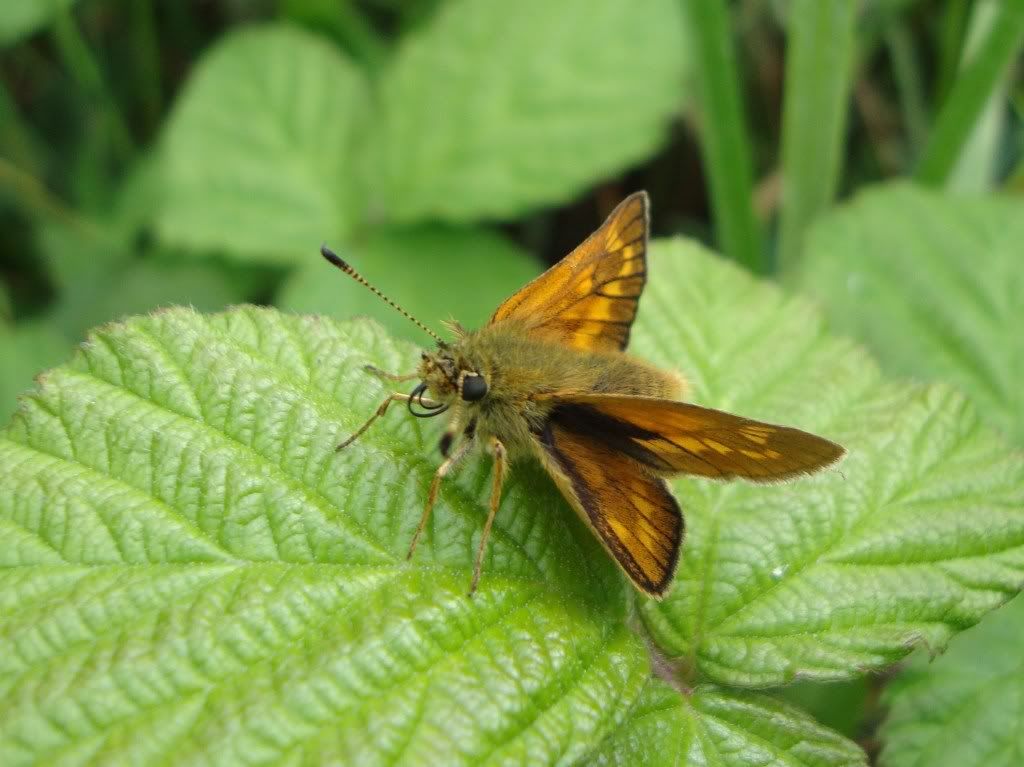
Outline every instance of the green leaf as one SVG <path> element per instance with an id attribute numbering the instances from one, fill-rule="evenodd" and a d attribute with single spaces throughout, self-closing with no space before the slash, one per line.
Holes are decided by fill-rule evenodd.
<path id="1" fill-rule="evenodd" d="M 431 22 L 405 39 L 390 69 L 382 76 L 380 124 L 374 127 L 381 199 L 387 215 L 404 222 L 433 217 L 455 221 L 514 216 L 528 209 L 573 198 L 590 185 L 646 158 L 664 140 L 669 118 L 682 106 L 684 57 L 681 13 L 676 0 L 648 0 L 641 10 L 629 4 L 534 0 L 509 3 L 498 0 L 457 0 L 443 5 Z"/>
<path id="2" fill-rule="evenodd" d="M 266 25 L 229 33 L 202 59 L 183 92 L 166 129 L 163 163 L 168 188 L 159 222 L 161 236 L 171 243 L 196 249 L 219 249 L 240 257 L 289 262 L 315 252 L 321 241 L 341 239 L 361 217 L 360 184 L 356 148 L 361 128 L 365 127 L 369 100 L 365 81 L 355 66 L 325 40 L 287 25 Z"/>
<path id="3" fill-rule="evenodd" d="M 740 685 L 779 685 L 797 678 L 840 679 L 896 661 L 920 643 L 935 649 L 1018 591 L 1024 579 L 1024 460 L 983 427 L 973 409 L 949 388 L 885 384 L 871 360 L 852 344 L 825 335 L 822 317 L 803 300 L 793 299 L 726 266 L 712 266 L 690 246 L 678 242 L 660 250 L 638 323 L 633 349 L 659 366 L 676 367 L 691 377 L 694 401 L 756 418 L 805 428 L 838 440 L 850 453 L 838 469 L 785 485 L 761 486 L 680 479 L 673 484 L 687 518 L 688 535 L 674 589 L 664 602 L 644 604 L 641 614 L 659 645 L 695 678 Z"/>
<path id="4" fill-rule="evenodd" d="M 783 195 L 779 228 L 779 263 L 785 269 L 791 269 L 799 260 L 807 227 L 832 203 L 842 168 L 856 38 L 858 4 L 842 0 L 796 0 L 789 6 L 782 146 Z"/>
<path id="5" fill-rule="evenodd" d="M 899 374 L 952 381 L 972 396 L 984 415 L 1012 436 L 1019 445 L 1024 443 L 1024 339 L 1018 328 L 1024 281 L 1020 267 L 1020 244 L 1024 239 L 1024 204 L 1012 198 L 972 198 L 948 197 L 903 183 L 868 190 L 819 223 L 808 239 L 807 258 L 799 278 L 802 287 L 822 299 L 836 328 L 866 340 L 888 369 Z"/>
<path id="6" fill-rule="evenodd" d="M 731 692 L 712 686 L 701 686 L 685 697 L 659 680 L 651 680 L 624 724 L 582 763 L 588 765 L 635 765 L 675 767 L 682 764 L 694 767 L 705 765 L 786 765 L 790 767 L 839 767 L 867 764 L 865 754 L 857 745 L 818 724 L 799 709 L 763 695 Z"/>
<path id="7" fill-rule="evenodd" d="M 389 53 L 387 42 L 363 8 L 356 3 L 333 0 L 277 0 L 278 17 L 287 19 L 336 40 L 351 56 L 371 72 L 380 68 Z"/>
<path id="8" fill-rule="evenodd" d="M 835 325 L 868 340 L 890 369 L 922 378 L 954 380 L 978 405 L 980 414 L 1024 444 L 1024 397 L 1019 390 L 1024 345 L 1017 331 L 1020 298 L 1024 291 L 1019 266 L 1019 244 L 1023 235 L 1021 201 L 1011 199 L 947 197 L 905 184 L 868 191 L 821 222 L 811 235 L 802 281 L 825 300 Z M 947 654 L 928 666 L 921 657 L 897 677 L 885 694 L 890 713 L 884 728 L 883 763 L 891 767 L 961 765 L 1016 765 L 1022 744 L 1018 724 L 1022 715 L 1019 691 L 1024 683 L 1019 647 L 1024 624 L 1024 603 L 1018 598 L 955 641 Z M 1000 536 L 1005 529 L 994 524 L 991 535 Z"/>
<path id="9" fill-rule="evenodd" d="M 188 305 L 201 311 L 217 311 L 252 297 L 252 288 L 258 276 L 214 262 L 189 262 L 174 254 L 165 253 L 152 255 L 115 271 L 94 273 L 60 303 L 54 313 L 55 320 L 70 338 L 81 338 L 89 327 L 135 314 L 173 305 Z"/>
<path id="10" fill-rule="evenodd" d="M 71 362 L 48 372 L 0 438 L 0 760 L 4 766 L 58 759 L 125 763 L 354 762 L 419 764 L 586 763 L 596 747 L 606 760 L 643 737 L 643 721 L 629 715 L 650 674 L 645 644 L 626 627 L 632 591 L 538 465 L 516 465 L 496 519 L 478 594 L 464 597 L 491 487 L 489 460 L 472 458 L 442 485 L 438 505 L 412 563 L 404 559 L 433 472 L 441 424 L 392 412 L 340 454 L 334 446 L 373 413 L 388 389 L 361 371 L 366 363 L 405 373 L 418 361 L 416 348 L 391 340 L 377 325 L 245 308 L 208 317 L 181 308 L 98 329 Z M 959 400 L 944 390 L 885 384 L 862 353 L 825 335 L 813 311 L 691 245 L 677 242 L 655 248 L 635 349 L 655 362 L 688 371 L 699 401 L 813 428 L 843 440 L 854 452 L 839 472 L 790 486 L 753 488 L 694 481 L 676 484 L 688 516 L 689 536 L 676 589 L 661 607 L 643 606 L 643 618 L 666 649 L 675 649 L 687 606 L 700 606 L 695 676 L 766 684 L 797 675 L 839 676 L 899 655 L 922 636 L 937 644 L 1020 585 L 1022 462 L 981 427 Z M 696 740 L 678 743 L 714 764 L 863 763 L 854 747 L 781 702 L 701 685 L 690 698 L 670 700 L 667 728 L 684 717 Z M 644 699 L 655 720 L 659 697 Z"/>
<path id="11" fill-rule="evenodd" d="M 341 250 L 344 257 L 352 262 L 360 272 L 408 311 L 430 327 L 439 328 L 440 321 L 454 318 L 470 328 L 482 325 L 505 298 L 538 274 L 542 265 L 504 238 L 485 229 L 425 225 L 400 229 L 380 230 L 363 242 Z M 319 313 L 341 318 L 364 313 L 379 321 L 394 334 L 422 343 L 428 340 L 420 330 L 364 287 L 335 271 L 320 258 L 315 256 L 287 281 L 277 302 L 282 308 L 294 311 Z"/>
<path id="12" fill-rule="evenodd" d="M 48 24 L 57 13 L 72 6 L 76 0 L 5 0 L 0 7 L 0 46 L 7 46 L 15 43 L 28 36 Z"/>
<path id="13" fill-rule="evenodd" d="M 41 249 L 62 292 L 49 318 L 71 339 L 80 340 L 91 327 L 130 315 L 181 303 L 205 311 L 220 310 L 251 297 L 260 280 L 259 273 L 210 259 L 189 258 L 187 254 L 157 248 L 143 254 L 135 253 L 133 247 L 108 229 L 92 240 L 59 224 L 42 225 L 39 230 Z"/>
<path id="14" fill-rule="evenodd" d="M 366 361 L 391 369 L 410 369 L 418 359 L 414 348 L 392 342 L 375 324 L 290 316 L 249 308 L 207 318 L 182 308 L 98 330 L 71 363 L 46 373 L 38 394 L 24 402 L 0 442 L 0 647 L 0 764 L 17 765 L 53 758 L 130 763 L 305 759 L 310 762 L 381 761 L 430 764 L 570 761 L 620 720 L 642 687 L 647 665 L 641 642 L 624 627 L 625 586 L 588 531 L 572 516 L 539 468 L 526 466 L 514 474 L 496 521 L 479 591 L 471 601 L 465 595 L 490 485 L 488 460 L 473 461 L 446 485 L 413 564 L 404 558 L 433 469 L 440 424 L 391 415 L 352 449 L 338 454 L 334 448 L 380 401 L 385 391 L 360 371 Z"/>
<path id="15" fill-rule="evenodd" d="M 1024 677 L 1024 664 L 1020 651 L 1020 641 L 1024 631 L 1024 598 L 1018 598 L 954 641 L 945 655 L 928 666 L 921 657 L 907 668 L 888 686 L 884 698 L 889 714 L 881 733 L 885 743 L 880 762 L 888 767 L 960 767 L 964 765 L 983 765 L 987 767 L 1016 767 L 1024 750 L 1024 731 L 1020 726 L 1024 713 L 1024 700 L 1020 693 Z"/>
<path id="16" fill-rule="evenodd" d="M 129 315 L 175 304 L 188 305 L 203 311 L 214 311 L 250 299 L 266 288 L 268 270 L 189 253 L 152 243 L 151 225 L 160 201 L 160 180 L 156 164 L 148 160 L 138 164 L 118 190 L 113 205 L 89 213 L 89 228 L 84 230 L 54 217 L 37 225 L 37 242 L 58 293 L 50 318 L 71 340 L 80 340 L 91 327 Z"/>
<path id="17" fill-rule="evenodd" d="M 58 362 L 68 354 L 70 344 L 60 333 L 45 323 L 33 322 L 11 325 L 0 318 L 0 412 L 0 424 L 5 424 L 15 407 L 15 397 L 32 387 L 33 376 Z"/>
<path id="18" fill-rule="evenodd" d="M 872 684 L 868 677 L 858 677 L 854 679 L 837 682 L 819 682 L 807 681 L 799 682 L 776 689 L 772 692 L 782 700 L 810 714 L 818 722 L 848 737 L 852 738 L 862 734 L 865 720 L 872 715 L 870 704 L 874 699 Z"/>

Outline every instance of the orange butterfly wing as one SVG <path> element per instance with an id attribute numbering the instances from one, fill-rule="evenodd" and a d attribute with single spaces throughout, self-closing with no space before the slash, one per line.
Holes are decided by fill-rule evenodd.
<path id="1" fill-rule="evenodd" d="M 491 324 L 511 319 L 523 322 L 527 333 L 578 349 L 600 351 L 620 351 L 626 347 L 640 296 L 646 282 L 646 259 L 649 213 L 648 198 L 646 192 L 637 192 L 623 200 L 609 216 L 603 225 L 570 254 L 503 302 L 491 318 Z"/>
<path id="2" fill-rule="evenodd" d="M 557 403 L 550 416 L 569 425 L 579 437 L 603 444 L 607 450 L 627 456 L 661 476 L 682 473 L 721 479 L 742 478 L 757 482 L 776 481 L 814 472 L 832 464 L 845 454 L 844 448 L 824 438 L 793 428 L 761 422 L 687 403 L 625 395 L 585 394 L 555 395 L 545 398 Z"/>
<path id="3" fill-rule="evenodd" d="M 606 445 L 575 432 L 556 419 L 549 419 L 541 433 L 536 435 L 539 456 L 571 505 L 596 534 L 606 549 L 638 588 L 652 597 L 659 598 L 664 595 L 672 581 L 684 533 L 684 523 L 679 507 L 663 479 L 652 475 L 628 457 L 611 449 Z"/>

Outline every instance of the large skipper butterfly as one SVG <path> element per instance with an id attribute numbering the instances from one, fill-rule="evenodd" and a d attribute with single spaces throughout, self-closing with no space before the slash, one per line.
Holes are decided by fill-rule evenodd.
<path id="1" fill-rule="evenodd" d="M 683 380 L 624 353 L 645 283 L 649 212 L 647 194 L 639 191 L 621 202 L 600 228 L 570 254 L 503 302 L 485 326 L 472 332 L 452 323 L 454 340 L 446 342 L 384 296 L 325 246 L 323 256 L 393 306 L 436 340 L 437 348 L 423 353 L 416 373 L 396 376 L 368 366 L 368 371 L 388 381 L 420 381 L 409 394 L 391 393 L 364 425 L 337 448 L 351 444 L 396 401 L 405 402 L 411 414 L 426 418 L 448 413 L 448 424 L 438 444 L 444 459 L 433 477 L 420 523 L 408 549 L 411 558 L 435 503 L 442 478 L 479 445 L 493 456 L 494 468 L 489 510 L 479 542 L 469 594 L 476 590 L 487 540 L 499 503 L 507 462 L 532 456 L 544 466 L 571 505 L 638 589 L 656 599 L 665 595 L 672 582 L 684 532 L 683 516 L 664 478 L 678 474 L 769 483 L 817 471 L 838 461 L 845 449 L 829 440 L 792 428 L 757 421 L 680 401 L 686 391 Z"/>

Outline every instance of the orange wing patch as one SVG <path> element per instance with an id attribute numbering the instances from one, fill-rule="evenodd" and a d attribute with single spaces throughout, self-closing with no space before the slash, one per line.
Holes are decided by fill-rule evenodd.
<path id="1" fill-rule="evenodd" d="M 652 597 L 659 598 L 664 595 L 672 581 L 683 537 L 684 523 L 679 507 L 663 479 L 651 475 L 629 457 L 565 428 L 555 420 L 549 420 L 542 433 L 537 435 L 537 446 L 542 462 L 553 476 L 568 501 L 595 533 L 606 549 L 638 588 Z"/>
<path id="2" fill-rule="evenodd" d="M 833 464 L 846 453 L 842 447 L 824 438 L 793 428 L 759 422 L 720 411 L 680 402 L 623 395 L 573 395 L 551 397 L 558 403 L 553 416 L 582 437 L 604 444 L 609 449 L 628 456 L 659 474 L 666 475 L 681 473 L 722 479 L 741 478 L 757 482 L 784 480 L 800 474 L 809 474 Z"/>
<path id="3" fill-rule="evenodd" d="M 648 198 L 645 192 L 636 192 L 619 204 L 600 228 L 570 254 L 503 302 L 491 318 L 491 323 L 514 319 L 524 322 L 528 333 L 575 348 L 600 351 L 618 351 L 626 347 L 640 296 L 646 281 L 646 258 L 649 212 Z"/>

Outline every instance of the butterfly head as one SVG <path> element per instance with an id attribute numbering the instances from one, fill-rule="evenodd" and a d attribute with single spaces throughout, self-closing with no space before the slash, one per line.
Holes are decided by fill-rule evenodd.
<path id="1" fill-rule="evenodd" d="M 461 349 L 442 342 L 435 352 L 423 352 L 418 373 L 430 397 L 436 401 L 449 406 L 457 402 L 474 403 L 481 401 L 487 395 L 489 388 L 487 378 L 480 365 L 476 364 Z"/>
<path id="2" fill-rule="evenodd" d="M 452 408 L 449 424 L 442 436 L 438 446 L 441 453 L 447 457 L 457 435 L 462 431 L 471 437 L 476 425 L 479 405 L 487 397 L 489 390 L 488 378 L 481 365 L 476 364 L 459 344 L 452 346 L 441 342 L 435 352 L 423 352 L 418 372 L 421 382 L 411 394 L 410 411 L 420 417 L 436 416 Z M 430 404 L 424 404 L 424 395 L 430 398 Z M 411 409 L 414 402 L 418 403 L 418 410 Z"/>

